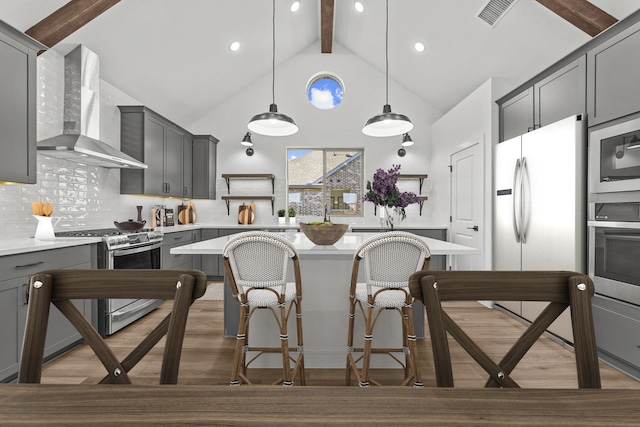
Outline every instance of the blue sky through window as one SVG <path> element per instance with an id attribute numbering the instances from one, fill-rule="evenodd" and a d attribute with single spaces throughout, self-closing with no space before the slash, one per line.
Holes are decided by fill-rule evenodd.
<path id="1" fill-rule="evenodd" d="M 311 104 L 320 109 L 330 109 L 334 108 L 341 103 L 343 96 L 343 88 L 341 84 L 337 79 L 328 76 L 324 76 L 313 81 L 308 88 L 308 98 Z"/>
<path id="2" fill-rule="evenodd" d="M 311 152 L 313 150 L 306 150 L 302 149 L 298 150 L 293 149 L 289 149 L 288 152 L 288 159 L 289 161 L 302 156 Z"/>

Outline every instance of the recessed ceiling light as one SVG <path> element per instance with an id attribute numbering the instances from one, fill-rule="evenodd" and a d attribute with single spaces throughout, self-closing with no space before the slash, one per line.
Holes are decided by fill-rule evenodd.
<path id="1" fill-rule="evenodd" d="M 300 2 L 298 1 L 294 1 L 291 5 L 290 10 L 292 11 L 290 12 L 295 12 L 299 10 L 300 6 Z"/>
<path id="2" fill-rule="evenodd" d="M 359 1 L 357 1 L 354 3 L 354 7 L 357 12 L 362 13 L 364 11 L 364 7 L 362 3 Z"/>
<path id="3" fill-rule="evenodd" d="M 414 46 L 417 52 L 423 52 L 425 50 L 425 46 L 424 44 L 420 42 L 416 42 Z"/>
<path id="4" fill-rule="evenodd" d="M 238 51 L 240 47 L 240 43 L 236 41 L 235 41 L 231 43 L 229 47 L 230 50 L 236 52 L 234 51 Z"/>

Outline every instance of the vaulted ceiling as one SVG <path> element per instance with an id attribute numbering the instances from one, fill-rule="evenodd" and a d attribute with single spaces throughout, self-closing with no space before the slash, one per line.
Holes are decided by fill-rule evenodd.
<path id="1" fill-rule="evenodd" d="M 100 0 L 100 10 L 79 11 L 72 8 L 67 24 L 80 28 L 66 37 L 65 29 L 44 25 L 55 51 L 65 54 L 78 44 L 84 44 L 101 57 L 101 78 L 186 127 L 258 78 L 271 73 L 271 0 Z M 640 9 L 638 0 L 589 0 L 606 14 L 582 8 L 583 0 L 520 0 L 492 27 L 476 16 L 487 0 L 389 0 L 389 76 L 444 113 L 490 77 L 503 78 L 512 89 L 588 41 L 592 34 Z M 276 0 L 276 64 L 282 63 L 316 43 L 318 55 L 328 55 L 338 44 L 381 70 L 385 71 L 385 0 L 362 0 L 364 13 L 355 12 L 353 0 L 302 0 L 298 12 L 289 11 L 292 0 Z M 0 19 L 25 32 L 67 4 L 69 0 L 1 0 Z M 239 41 L 242 45 L 236 53 L 229 50 L 231 41 Z M 425 52 L 416 52 L 413 46 L 417 41 L 426 44 Z M 31 29 L 39 40 L 43 33 L 35 33 L 38 27 Z M 85 5 L 96 0 L 78 0 Z"/>

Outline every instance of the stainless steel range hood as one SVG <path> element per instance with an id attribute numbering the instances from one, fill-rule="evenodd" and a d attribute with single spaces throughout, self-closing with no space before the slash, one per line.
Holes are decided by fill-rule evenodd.
<path id="1" fill-rule="evenodd" d="M 99 59 L 97 55 L 86 47 L 80 45 L 65 56 L 64 122 L 63 134 L 37 142 L 37 148 L 41 153 L 54 157 L 90 165 L 112 168 L 127 168 L 146 169 L 147 165 L 107 144 L 99 139 L 100 116 L 99 79 Z"/>

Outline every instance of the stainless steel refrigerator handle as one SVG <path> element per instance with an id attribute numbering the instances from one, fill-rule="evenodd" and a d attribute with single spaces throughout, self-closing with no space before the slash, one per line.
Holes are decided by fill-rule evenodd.
<path id="1" fill-rule="evenodd" d="M 514 175 L 513 192 L 513 216 L 514 232 L 517 243 L 520 243 L 520 216 L 521 210 L 518 208 L 522 205 L 519 201 L 520 194 L 521 172 L 521 164 L 520 159 L 517 159 L 515 167 Z"/>
<path id="2" fill-rule="evenodd" d="M 526 189 L 524 186 L 524 178 L 526 173 L 528 176 L 526 156 L 522 158 L 521 179 L 521 189 L 522 193 L 521 208 L 522 215 L 521 234 L 521 243 L 526 244 L 527 233 L 528 223 L 528 219 L 525 224 L 525 219 L 530 218 L 530 214 L 526 215 L 524 211 L 525 209 L 525 204 L 524 202 Z M 526 206 L 530 209 L 529 205 Z"/>

